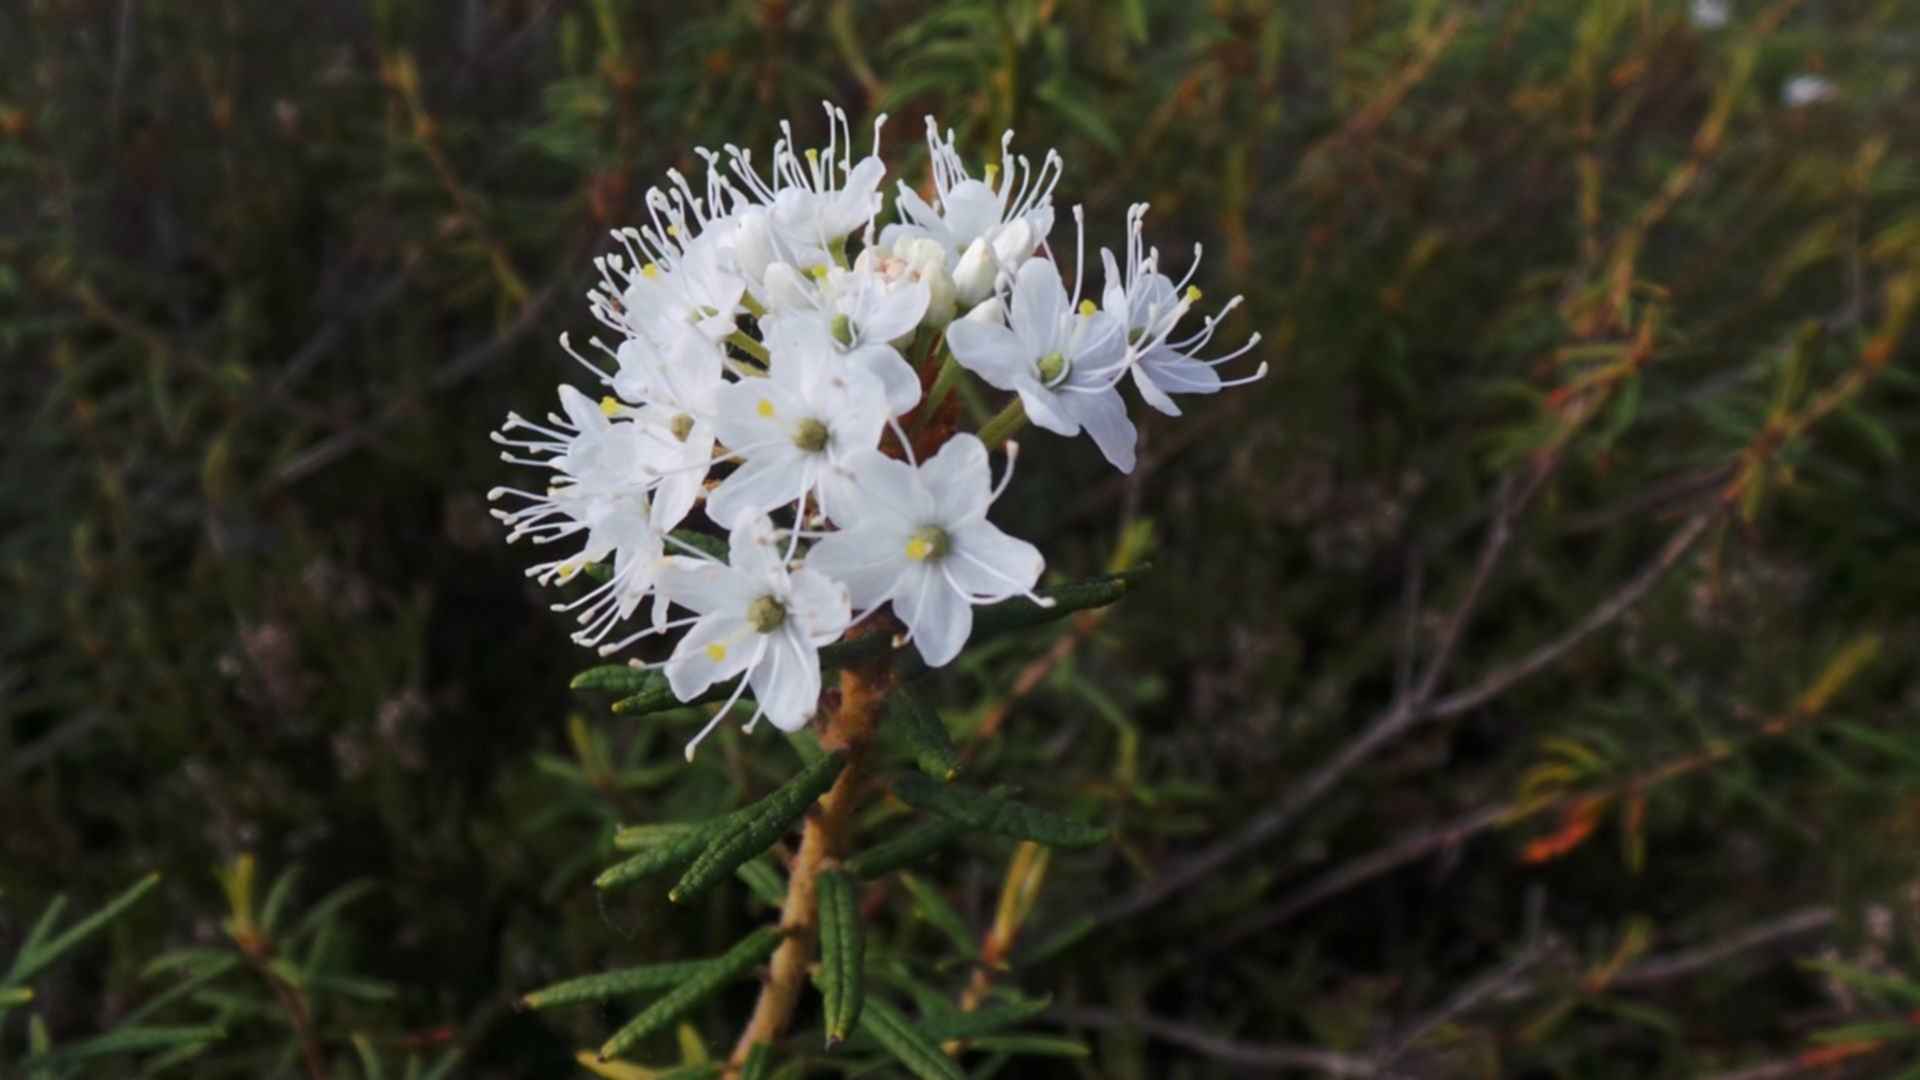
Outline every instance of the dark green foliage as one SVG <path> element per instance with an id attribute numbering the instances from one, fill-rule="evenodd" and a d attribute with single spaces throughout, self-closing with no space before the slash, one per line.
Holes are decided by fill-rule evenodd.
<path id="1" fill-rule="evenodd" d="M 857 907 L 854 880 L 837 869 L 821 873 L 817 881 L 821 972 L 819 980 L 823 996 L 824 1021 L 829 1045 L 846 1040 L 859 1016 L 864 1000 L 864 931 Z"/>
<path id="2" fill-rule="evenodd" d="M 748 860 L 761 855 L 826 793 L 846 764 L 845 756 L 837 753 L 824 756 L 772 793 L 735 817 L 735 823 L 707 835 L 707 846 L 669 893 L 670 899 L 680 904 L 697 897 Z"/>
<path id="3" fill-rule="evenodd" d="M 566 676 L 596 662 L 547 606 L 590 586 L 537 589 L 485 510 L 493 485 L 537 483 L 485 438 L 507 409 L 543 413 L 594 325 L 580 301 L 610 228 L 639 220 L 642 191 L 699 145 L 769 147 L 784 116 L 811 142 L 828 95 L 864 121 L 884 110 L 895 178 L 922 183 L 919 116 L 936 112 L 969 153 L 1062 151 L 1061 206 L 1086 203 L 1089 253 L 1116 244 L 1127 204 L 1148 201 L 1147 236 L 1178 275 L 1200 241 L 1202 310 L 1242 293 L 1213 350 L 1262 332 L 1266 382 L 1181 402 L 1180 419 L 1140 411 L 1142 466 L 1121 478 L 1087 445 L 1032 430 L 995 521 L 1043 549 L 1058 607 L 1015 601 L 978 612 L 978 648 L 931 673 L 881 633 L 838 648 L 834 663 L 886 654 L 948 728 L 966 781 L 1111 830 L 1106 844 L 1055 851 L 1013 891 L 1031 914 L 994 940 L 1017 844 L 869 791 L 840 864 L 875 900 L 863 926 L 868 997 L 910 1005 L 920 1044 L 972 1039 L 953 1067 L 1004 1076 L 1217 1077 L 1394 1066 L 1396 1075 L 1678 1079 L 1783 1070 L 1810 1053 L 1835 1076 L 1898 1077 L 1914 1053 L 1920 636 L 1920 386 L 1909 304 L 1920 259 L 1920 7 L 1911 0 L 1733 4 L 1726 27 L 1695 25 L 1691 0 L 1539 0 L 1523 3 L 1021 0 L 729 3 L 346 0 L 228 4 L 19 0 L 0 12 L 0 772 L 0 970 L 34 968 L 0 985 L 0 1075 L 104 1076 L 565 1077 L 626 1018 L 603 1005 L 526 1014 L 506 1007 L 525 987 L 722 955 L 770 916 L 760 898 L 785 881 L 781 844 L 684 909 L 664 896 L 709 838 L 644 822 L 715 823 L 793 779 L 819 748 L 724 723 L 689 767 L 679 753 L 706 710 L 678 708 L 657 676 L 619 664 L 573 695 Z M 823 1058 L 820 1001 L 810 998 L 758 1076 L 902 1071 L 867 1026 Z M 724 1055 L 758 986 L 744 970 L 651 1039 L 657 1070 L 713 1070 L 670 1027 Z M 26 942 L 60 893 L 42 947 L 158 868 L 165 877 L 57 958 Z M 1428 716 L 1374 744 L 1359 741 L 1445 654 Z M 1502 500 L 1551 460 L 1484 582 L 1474 572 Z M 246 852 L 281 874 L 237 903 L 211 872 Z M 874 761 L 882 781 L 922 767 L 912 746 Z M 1801 74 L 1832 84 L 1824 101 L 1782 101 Z M 146 1039 L 146 1049 L 60 1064 L 62 1054 Z M 1061 586 L 1152 558 L 1151 575 Z M 956 1007 L 979 971 L 994 987 L 971 1013 Z M 630 888 L 592 887 L 625 858 Z M 1074 257 L 1064 211 L 1052 249 Z"/>
<path id="4" fill-rule="evenodd" d="M 722 987 L 767 957 L 779 943 L 783 933 L 776 927 L 761 927 L 723 954 L 703 963 L 698 971 L 678 984 L 615 1032 L 600 1048 L 599 1054 L 602 1059 L 617 1057 L 640 1041 L 665 1028 Z"/>
<path id="5" fill-rule="evenodd" d="M 901 776 L 894 781 L 893 790 L 901 799 L 914 806 L 978 831 L 1060 847 L 1085 847 L 1100 843 L 1108 836 L 1105 829 L 955 784 L 943 784 L 916 773 Z"/>

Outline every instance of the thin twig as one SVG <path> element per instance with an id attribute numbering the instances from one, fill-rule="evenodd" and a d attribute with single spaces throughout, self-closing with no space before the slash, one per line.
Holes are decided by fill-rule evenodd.
<path id="1" fill-rule="evenodd" d="M 1215 1060 L 1253 1069 L 1311 1069 L 1326 1075 L 1345 1077 L 1377 1077 L 1386 1075 L 1367 1057 L 1310 1047 L 1241 1042 L 1191 1026 L 1140 1013 L 1085 1007 L 1056 1007 L 1048 1011 L 1048 1017 L 1069 1026 L 1132 1030 L 1164 1042 L 1187 1048 Z"/>
<path id="2" fill-rule="evenodd" d="M 1633 607 L 1661 580 L 1726 508 L 1725 502 L 1691 516 L 1669 539 L 1656 558 L 1615 593 L 1593 609 L 1562 636 L 1538 648 L 1520 660 L 1492 672 L 1468 688 L 1440 697 L 1428 711 L 1435 718 L 1445 718 L 1465 712 L 1488 702 L 1521 681 L 1549 667 L 1599 629 L 1603 629 Z"/>

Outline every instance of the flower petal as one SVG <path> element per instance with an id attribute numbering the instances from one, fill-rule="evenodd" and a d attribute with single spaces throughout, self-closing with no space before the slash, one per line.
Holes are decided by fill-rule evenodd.
<path id="1" fill-rule="evenodd" d="M 806 455 L 791 447 L 777 447 L 761 452 L 729 476 L 708 494 L 708 515 L 715 521 L 730 528 L 747 519 L 764 514 L 795 501 L 812 479 L 813 462 Z"/>
<path id="2" fill-rule="evenodd" d="M 991 487 L 988 453 L 983 443 L 973 434 L 960 433 L 949 438 L 936 454 L 921 464 L 919 471 L 920 481 L 936 506 L 942 521 L 958 521 L 984 513 L 990 497 Z"/>
<path id="3" fill-rule="evenodd" d="M 922 564 L 920 571 L 904 582 L 893 604 L 894 612 L 911 630 L 914 643 L 925 662 L 932 667 L 942 666 L 957 656 L 970 634 L 972 626 L 972 604 L 945 580 L 937 566 Z"/>
<path id="4" fill-rule="evenodd" d="M 955 529 L 950 534 L 953 547 L 946 560 L 946 568 L 956 582 L 974 596 L 1001 598 L 1031 591 L 1038 582 L 1044 567 L 1044 558 L 1034 545 L 1010 536 L 989 522 L 980 519 Z"/>
<path id="5" fill-rule="evenodd" d="M 671 688 L 677 699 L 688 701 L 703 693 L 713 685 L 739 674 L 753 661 L 760 638 L 737 612 L 718 612 L 703 618 L 692 627 L 675 649 L 664 668 Z"/>
<path id="6" fill-rule="evenodd" d="M 1016 374 L 1030 371 L 1034 359 L 1020 339 L 1004 326 L 963 318 L 950 324 L 946 333 L 946 342 L 958 363 L 997 389 L 1009 390 L 1014 388 Z"/>
<path id="7" fill-rule="evenodd" d="M 783 628 L 763 637 L 767 652 L 748 675 L 758 706 L 778 729 L 790 732 L 802 727 L 817 709 L 822 684 L 818 653 L 813 647 L 801 643 L 796 635 Z"/>
<path id="8" fill-rule="evenodd" d="M 1131 473 L 1134 467 L 1137 431 L 1128 417 L 1124 401 L 1117 390 L 1109 389 L 1101 392 L 1065 394 L 1061 396 L 1064 407 L 1084 426 L 1108 461 L 1123 473 Z"/>
<path id="9" fill-rule="evenodd" d="M 1051 260 L 1031 259 L 1021 266 L 1012 291 L 1011 329 L 1034 359 L 1056 350 L 1062 319 L 1068 312 L 1069 300 L 1057 266 Z"/>

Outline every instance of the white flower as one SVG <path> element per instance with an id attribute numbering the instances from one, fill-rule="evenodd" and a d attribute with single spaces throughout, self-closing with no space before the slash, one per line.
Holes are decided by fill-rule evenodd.
<path id="1" fill-rule="evenodd" d="M 1147 404 L 1170 416 L 1182 415 L 1171 394 L 1207 394 L 1263 378 L 1269 368 L 1263 362 L 1253 375 L 1234 380 L 1222 380 L 1215 369 L 1255 348 L 1262 338 L 1256 333 L 1240 348 L 1222 357 L 1203 361 L 1191 356 L 1210 342 L 1219 320 L 1241 303 L 1241 296 L 1232 297 L 1215 316 L 1206 317 L 1199 332 L 1179 341 L 1170 340 L 1175 329 L 1202 294 L 1189 283 L 1200 262 L 1201 246 L 1195 245 L 1193 263 L 1179 284 L 1158 271 L 1158 250 L 1144 248 L 1142 223 L 1148 206 L 1142 202 L 1128 209 L 1127 263 L 1123 273 L 1110 250 L 1101 249 L 1105 280 L 1103 307 L 1126 327 L 1128 355 L 1135 384 Z"/>
<path id="2" fill-rule="evenodd" d="M 765 244 L 772 256 L 802 267 L 825 264 L 835 246 L 869 224 L 883 202 L 877 188 L 887 170 L 878 156 L 880 130 L 886 118 L 883 114 L 875 119 L 872 153 L 855 163 L 851 157 L 852 141 L 846 112 L 834 105 L 824 104 L 830 132 L 826 148 L 797 151 L 790 124 L 781 121 L 782 139 L 775 143 L 769 179 L 762 177 L 752 163 L 751 152 L 729 144 L 726 148 L 733 172 L 750 196 L 766 208 L 766 215 L 753 225 L 752 262 L 764 269 L 760 245 Z"/>
<path id="3" fill-rule="evenodd" d="M 920 379 L 892 343 L 911 336 L 924 316 L 931 298 L 928 284 L 903 275 L 891 279 L 870 269 L 829 270 L 817 289 L 783 267 L 769 277 L 786 283 L 779 287 L 799 302 L 764 317 L 759 321 L 769 349 L 776 354 L 789 353 L 836 358 L 827 362 L 859 369 L 873 376 L 884 389 L 889 417 L 903 414 L 917 404 L 921 394 Z"/>
<path id="4" fill-rule="evenodd" d="M 519 458 L 510 449 L 501 456 L 509 462 L 547 468 L 559 474 L 543 494 L 503 486 L 488 493 L 491 501 L 512 497 L 523 503 L 517 510 L 493 510 L 494 516 L 509 526 L 508 542 L 529 539 L 538 546 L 585 534 L 583 545 L 569 555 L 531 566 L 526 573 L 544 585 L 565 584 L 590 564 L 614 560 L 610 579 L 571 603 L 555 606 L 556 611 L 580 610 L 581 629 L 573 637 L 584 645 L 600 641 L 616 623 L 630 616 L 651 589 L 663 550 L 644 488 L 633 479 L 649 452 L 647 434 L 634 423 L 613 421 L 608 415 L 620 407 L 611 399 L 598 407 L 572 387 L 562 386 L 560 395 L 565 416 L 550 415 L 545 426 L 512 414 L 493 439 L 504 446 L 545 456 Z M 530 432 L 539 438 L 510 438 L 518 432 Z"/>
<path id="5" fill-rule="evenodd" d="M 924 283 L 928 288 L 929 302 L 920 324 L 934 330 L 943 329 L 956 313 L 956 289 L 954 280 L 946 267 L 946 253 L 936 242 L 924 237 L 907 237 L 891 248 L 877 243 L 864 249 L 854 263 L 855 269 L 877 274 L 882 280 L 892 283 L 907 281 Z"/>
<path id="6" fill-rule="evenodd" d="M 663 666 L 673 693 L 682 701 L 691 701 L 714 684 L 746 673 L 738 688 L 685 750 L 690 761 L 698 744 L 729 711 L 748 685 L 753 689 L 757 706 L 748 728 L 763 714 L 784 732 L 799 729 L 815 710 L 822 687 L 818 648 L 839 638 L 849 624 L 851 612 L 847 588 L 805 567 L 790 573 L 766 519 L 747 519 L 731 530 L 728 564 L 676 556 L 668 559 L 661 586 L 673 602 L 696 613 L 697 619 Z"/>
<path id="7" fill-rule="evenodd" d="M 1011 537 L 986 520 L 986 512 L 1011 479 L 1014 444 L 1009 444 L 1009 467 L 998 488 L 991 488 L 986 448 L 976 436 L 959 433 L 918 468 L 871 450 L 851 457 L 830 482 L 835 488 L 831 516 L 840 529 L 817 542 L 806 556 L 806 566 L 844 583 L 856 608 L 871 609 L 889 600 L 927 665 L 939 667 L 954 659 L 971 633 L 973 605 L 1032 593 L 1045 563 L 1033 545 Z"/>
<path id="8" fill-rule="evenodd" d="M 885 390 L 877 379 L 864 371 L 835 363 L 835 357 L 788 351 L 774 353 L 768 377 L 742 379 L 716 391 L 713 429 L 730 454 L 744 459 L 743 464 L 708 495 L 708 516 L 727 528 L 803 498 L 816 487 L 828 463 L 876 445 L 888 419 Z"/>
<path id="9" fill-rule="evenodd" d="M 1690 20 L 1695 27 L 1709 30 L 1723 28 L 1731 19 L 1731 6 L 1729 0 L 1693 0 L 1690 9 Z"/>
<path id="10" fill-rule="evenodd" d="M 1838 89 L 1833 82 L 1817 74 L 1802 73 L 1789 78 L 1782 88 L 1782 101 L 1787 107 L 1798 108 L 1829 100 L 1838 95 Z"/>
<path id="11" fill-rule="evenodd" d="M 956 148 L 954 134 L 950 129 L 942 140 L 934 118 L 928 115 L 926 125 L 936 196 L 932 207 L 903 181 L 898 186 L 897 204 L 905 220 L 881 231 L 880 243 L 892 245 L 909 236 L 926 236 L 945 249 L 950 269 L 957 269 L 962 258 L 981 240 L 984 251 L 992 251 L 999 274 L 1013 274 L 1038 249 L 1052 229 L 1054 214 L 1049 198 L 1064 169 L 1059 153 L 1049 149 L 1037 170 L 1026 157 L 1011 154 L 1012 131 L 1003 134 L 1001 164 L 987 166 L 985 181 L 971 178 Z M 977 302 L 979 297 L 962 292 L 961 304 Z"/>
<path id="12" fill-rule="evenodd" d="M 1115 384 L 1129 369 L 1124 327 L 1117 318 L 1088 304 L 1076 310 L 1077 297 L 1069 298 L 1056 267 L 1050 260 L 1034 259 L 1022 266 L 1014 282 L 1008 326 L 969 319 L 957 320 L 947 331 L 947 342 L 958 362 L 998 389 L 1017 391 L 1029 419 L 1038 426 L 1070 438 L 1085 428 L 1110 463 L 1125 473 L 1133 470 L 1137 434 Z"/>

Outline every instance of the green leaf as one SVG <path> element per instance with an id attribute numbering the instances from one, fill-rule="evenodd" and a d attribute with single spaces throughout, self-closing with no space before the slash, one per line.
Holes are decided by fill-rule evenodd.
<path id="1" fill-rule="evenodd" d="M 1103 842 L 1107 837 L 1107 829 L 995 797 L 957 785 L 944 785 L 916 773 L 908 773 L 894 781 L 893 792 L 910 805 L 952 820 L 974 829 L 1022 840 L 1029 840 L 1055 847 L 1087 847 Z"/>
<path id="2" fill-rule="evenodd" d="M 691 832 L 681 834 L 676 838 L 657 842 L 634 856 L 602 872 L 595 880 L 596 888 L 607 889 L 621 887 L 647 875 L 695 861 L 713 839 L 724 834 L 743 820 L 744 811 L 735 811 Z"/>
<path id="3" fill-rule="evenodd" d="M 862 1009 L 864 968 L 864 936 L 852 878 L 838 869 L 821 873 L 816 880 L 826 1040 L 829 1047 L 845 1040 L 851 1033 Z"/>
<path id="4" fill-rule="evenodd" d="M 712 830 L 718 821 L 700 822 L 651 823 L 621 826 L 616 831 L 613 841 L 615 849 L 623 851 L 644 851 L 676 843 Z"/>
<path id="5" fill-rule="evenodd" d="M 638 669 L 623 663 L 597 666 L 581 672 L 572 679 L 569 685 L 572 690 L 605 691 L 626 694 L 636 693 L 657 683 L 664 685 L 665 679 L 653 671 Z"/>
<path id="6" fill-rule="evenodd" d="M 959 913 L 933 888 L 910 873 L 900 873 L 899 881 L 915 899 L 922 917 L 941 931 L 960 954 L 971 959 L 977 954 L 974 936 Z"/>
<path id="7" fill-rule="evenodd" d="M 1055 1036 L 1033 1035 L 986 1036 L 972 1041 L 972 1049 L 1029 1056 L 1041 1056 L 1083 1058 L 1089 1056 L 1090 1051 L 1084 1044 L 1076 1040 Z"/>
<path id="8" fill-rule="evenodd" d="M 722 955 L 702 964 L 699 971 L 637 1015 L 618 1031 L 600 1048 L 599 1055 L 602 1059 L 615 1057 L 636 1043 L 673 1023 L 736 976 L 744 973 L 772 953 L 784 935 L 778 927 L 768 926 L 760 928 Z"/>
<path id="9" fill-rule="evenodd" d="M 743 863 L 735 872 L 736 876 L 744 882 L 756 898 L 777 908 L 783 905 L 785 899 L 786 885 L 780 873 L 767 858 L 756 858 Z"/>
<path id="10" fill-rule="evenodd" d="M 216 1025 L 190 1026 L 126 1026 L 93 1038 L 66 1045 L 41 1059 L 50 1064 L 122 1054 L 135 1054 L 164 1049 L 174 1049 L 184 1045 L 213 1042 L 226 1037 L 225 1029 Z"/>
<path id="11" fill-rule="evenodd" d="M 646 965 L 564 980 L 520 997 L 520 1004 L 527 1008 L 538 1009 L 604 1000 L 639 992 L 668 989 L 686 982 L 706 968 L 711 959 Z"/>
<path id="12" fill-rule="evenodd" d="M 160 875 L 156 872 L 148 875 L 92 914 L 80 920 L 51 940 L 43 941 L 62 902 L 57 899 L 36 927 L 28 943 L 15 959 L 6 981 L 13 983 L 24 982 L 89 936 L 101 929 L 143 897 L 159 883 Z"/>
<path id="13" fill-rule="evenodd" d="M 923 704 L 902 686 L 896 686 L 890 693 L 888 707 L 892 729 L 905 736 L 912 748 L 916 765 L 929 776 L 942 781 L 951 781 L 960 772 L 956 752 L 945 723 L 934 710 Z"/>
<path id="14" fill-rule="evenodd" d="M 973 1039 L 1024 1023 L 1041 1015 L 1051 1006 L 1051 997 L 1023 1000 L 1010 1004 L 968 1012 L 957 1011 L 925 1019 L 917 1026 L 930 1039 L 936 1042 L 958 1039 Z"/>
<path id="15" fill-rule="evenodd" d="M 846 763 L 845 754 L 833 753 L 807 768 L 783 786 L 746 810 L 745 821 L 714 837 L 669 893 L 669 899 L 678 904 L 695 898 L 746 861 L 764 852 L 830 788 Z"/>
<path id="16" fill-rule="evenodd" d="M 860 879 L 871 879 L 901 867 L 911 865 L 954 840 L 966 830 L 964 824 L 942 817 L 937 817 L 910 830 L 893 839 L 874 846 L 844 861 L 842 865 L 847 872 Z"/>
<path id="17" fill-rule="evenodd" d="M 859 1019 L 859 1026 L 919 1080 L 965 1080 L 965 1075 L 941 1049 L 939 1045 L 913 1026 L 897 1008 L 882 998 L 872 996 L 866 1002 Z"/>

